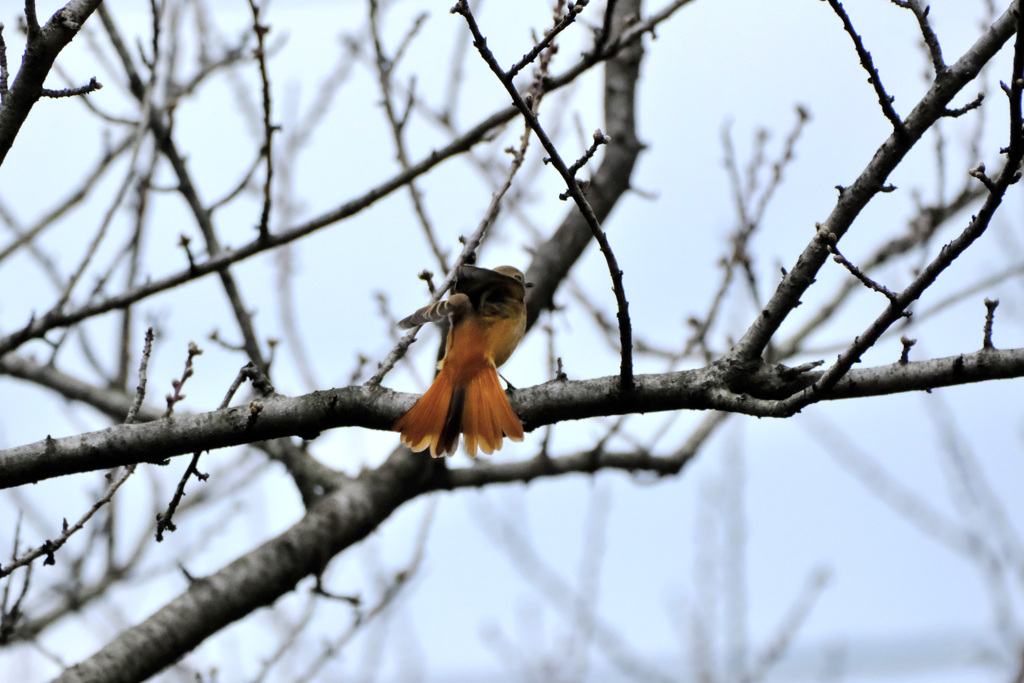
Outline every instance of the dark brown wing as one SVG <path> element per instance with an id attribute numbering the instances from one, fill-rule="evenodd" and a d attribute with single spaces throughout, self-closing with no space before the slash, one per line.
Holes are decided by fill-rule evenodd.
<path id="1" fill-rule="evenodd" d="M 450 317 L 456 320 L 471 309 L 470 299 L 465 294 L 457 293 L 444 300 L 429 305 L 418 310 L 398 323 L 399 328 L 410 329 L 430 322 L 439 323 Z"/>
<path id="2" fill-rule="evenodd" d="M 497 303 L 507 301 L 522 301 L 525 296 L 524 275 L 517 269 L 510 266 L 501 266 L 493 270 L 469 266 L 463 266 L 458 269 L 454 291 L 468 295 L 474 310 L 479 312 L 485 303 Z"/>
<path id="3" fill-rule="evenodd" d="M 447 318 L 457 319 L 473 309 L 479 311 L 483 303 L 496 304 L 507 300 L 522 301 L 525 295 L 524 275 L 517 269 L 510 266 L 501 266 L 493 270 L 465 265 L 457 270 L 454 292 L 448 299 L 431 304 L 418 310 L 398 323 L 400 328 L 409 329 L 431 322 L 438 323 Z"/>

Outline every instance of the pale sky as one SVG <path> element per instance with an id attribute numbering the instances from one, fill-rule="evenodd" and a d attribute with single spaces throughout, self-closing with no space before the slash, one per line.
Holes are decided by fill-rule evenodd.
<path id="1" fill-rule="evenodd" d="M 612 472 L 424 497 L 404 506 L 367 540 L 334 559 L 325 578 L 333 591 L 373 597 L 381 577 L 406 566 L 423 516 L 436 504 L 420 572 L 384 616 L 369 625 L 317 680 L 358 680 L 380 658 L 379 680 L 543 680 L 525 668 L 563 653 L 574 629 L 570 595 L 597 584 L 589 610 L 599 618 L 585 681 L 631 680 L 630 661 L 677 680 L 691 680 L 700 627 L 708 629 L 719 673 L 730 671 L 726 650 L 747 641 L 750 663 L 769 647 L 810 577 L 828 575 L 774 680 L 915 681 L 1006 680 L 1023 643 L 1021 578 L 990 575 L 892 509 L 885 496 L 907 489 L 955 527 L 985 533 L 1002 516 L 1016 530 L 1024 520 L 1020 379 L 909 395 L 816 405 L 789 421 L 732 417 L 680 476 L 659 481 Z M 766 297 L 835 203 L 835 186 L 851 183 L 890 131 L 839 20 L 823 1 L 696 0 L 647 38 L 637 124 L 646 148 L 633 175 L 634 188 L 604 225 L 622 269 L 636 336 L 661 346 L 678 348 L 711 300 L 736 217 L 723 161 L 722 130 L 728 121 L 741 167 L 748 162 L 758 128 L 771 130 L 767 156 L 775 160 L 802 104 L 813 115 L 754 242 L 761 295 Z M 394 344 L 374 294 L 383 292 L 399 318 L 428 301 L 417 272 L 437 268 L 402 191 L 290 247 L 299 322 L 316 385 L 307 387 L 286 344 L 276 349 L 274 385 L 292 396 L 347 384 L 361 352 L 374 368 Z M 178 532 L 149 550 L 139 576 L 112 596 L 117 609 L 95 606 L 42 635 L 41 643 L 71 664 L 93 653 L 127 624 L 139 622 L 186 587 L 173 562 L 185 552 L 190 573 L 210 573 L 299 520 L 302 504 L 285 473 L 275 465 L 259 482 L 217 505 L 246 509 L 223 525 L 216 510 L 180 520 Z M 396 170 L 392 140 L 381 119 L 375 75 L 369 62 L 358 64 L 295 170 L 301 201 L 292 224 L 331 209 L 384 180 Z M 150 367 L 150 403 L 160 405 L 192 339 L 204 347 L 181 410 L 213 411 L 244 359 L 206 340 L 213 328 L 232 341 L 238 335 L 215 277 L 146 300 L 136 311 L 138 333 L 155 320 L 161 333 Z M 99 125 L 73 100 L 39 102 L 0 171 L 0 200 L 27 223 L 73 186 L 118 129 Z M 367 20 L 363 3 L 276 2 L 265 17 L 279 46 L 270 62 L 275 118 L 290 134 L 338 57 L 338 34 L 358 32 Z M 176 113 L 176 136 L 207 203 L 231 189 L 251 161 L 255 146 L 223 77 L 198 91 Z M 182 671 L 219 669 L 222 681 L 250 681 L 287 624 L 301 617 L 311 579 L 295 592 L 210 639 L 157 681 L 183 680 Z M 912 14 L 882 0 L 846 4 L 903 115 L 924 92 L 927 63 Z M 1000 299 L 994 343 L 1008 349 L 1024 340 L 1020 279 L 988 287 L 913 329 L 915 360 L 977 350 L 987 298 Z M 442 103 L 452 51 L 466 27 L 444 4 L 402 1 L 385 12 L 385 39 L 393 48 L 421 10 L 429 14 L 397 73 L 431 104 Z M 933 139 L 921 142 L 890 180 L 901 190 L 873 201 L 840 245 L 854 263 L 904 229 L 918 191 L 926 203 L 937 196 Z M 0 376 L 0 448 L 105 427 L 108 421 L 88 408 L 65 405 L 32 386 Z M 454 252 L 485 211 L 492 191 L 472 165 L 456 160 L 420 184 L 444 247 Z M 1018 187 L 987 235 L 913 309 L 920 312 L 1021 258 L 1021 193 Z M 967 159 L 975 118 L 945 121 L 947 196 L 964 184 L 965 169 L 983 160 L 994 168 L 1005 137 L 1005 100 L 997 86 L 1008 74 L 1008 47 L 993 64 L 980 159 Z M 589 316 L 564 289 L 558 298 L 556 349 L 570 378 L 585 379 L 617 373 L 618 361 Z M 10 331 L 52 304 L 54 288 L 24 253 L 0 264 L 0 330 Z M 530 47 L 530 30 L 547 27 L 551 8 L 533 1 L 484 4 L 478 19 L 492 49 L 508 65 Z M 124 174 L 123 162 L 97 195 L 40 241 L 63 272 L 75 267 Z M 179 234 L 199 235 L 175 194 L 156 198 L 143 271 L 154 278 L 183 267 Z M 353 472 L 380 461 L 398 441 L 394 433 L 347 429 L 323 434 L 310 449 L 324 463 Z M 275 252 L 234 267 L 262 337 L 282 338 Z M 572 155 L 593 130 L 603 125 L 596 72 L 568 92 L 550 96 L 541 114 L 567 112 L 559 143 Z M 881 312 L 885 298 L 865 290 L 810 344 L 819 351 L 797 360 L 830 360 Z M 930 14 L 948 62 L 954 62 L 978 35 L 984 2 L 939 0 Z M 78 518 L 94 498 L 97 478 L 53 480 L 20 492 L 52 522 Z M 507 103 L 505 94 L 472 51 L 465 64 L 467 84 L 456 122 L 463 130 Z M 524 173 L 538 176 L 525 211 L 546 236 L 566 211 L 553 170 L 540 165 L 536 143 Z M 104 79 L 83 35 L 58 60 L 77 83 L 97 74 L 106 87 L 90 99 L 107 113 L 129 115 L 120 87 Z M 656 446 L 666 453 L 680 445 L 703 414 L 630 416 L 625 432 L 644 445 L 667 426 Z M 547 339 L 538 326 L 501 372 L 518 387 L 548 381 Z M 516 220 L 506 220 L 481 254 L 481 265 L 527 265 L 534 241 Z M 572 274 L 610 321 L 615 308 L 605 263 L 593 246 Z M 425 330 L 414 348 L 415 375 L 403 364 L 384 380 L 394 390 L 421 391 L 436 349 L 436 332 Z M 251 240 L 260 204 L 255 196 L 215 215 L 224 246 Z M 342 633 L 352 613 L 345 605 L 324 602 L 302 635 L 311 651 Z M 0 665 L 25 682 L 47 680 L 59 670 L 29 646 L 0 651 Z M 558 424 L 550 441 L 554 455 L 588 448 L 612 419 Z M 779 338 L 785 338 L 850 275 L 831 262 Z M 733 296 L 711 341 L 720 349 L 745 329 L 756 309 L 747 296 Z M 553 71 L 571 65 L 604 9 L 595 3 L 566 35 Z M 414 117 L 409 136 L 410 157 L 417 160 L 446 141 L 439 129 Z M 906 284 L 926 258 L 917 255 L 875 273 L 893 288 Z M 150 521 L 150 482 L 140 478 L 122 492 L 126 506 Z M 10 548 L 19 498 L 0 495 L 0 548 Z M 235 37 L 250 21 L 246 5 L 216 10 L 224 35 Z M 125 34 L 144 32 L 149 20 L 140 7 L 112 7 Z M 896 361 L 901 349 L 896 333 L 863 357 L 864 367 Z M 96 380 L 76 343 L 57 358 L 65 372 Z M 544 434 L 540 429 L 495 456 L 505 460 L 533 457 Z M 23 47 L 15 31 L 18 6 L 3 11 L 12 71 Z M 180 458 L 152 475 L 166 498 L 187 462 Z M 113 317 L 89 326 L 98 349 L 116 333 Z M 930 256 L 967 224 L 967 213 L 934 237 Z M 123 214 L 101 252 L 115 254 L 128 234 Z M 267 680 L 295 681 L 299 664 L 280 665 Z M 883 468 L 901 488 L 880 484 L 864 463 Z M 664 361 L 638 358 L 637 372 L 663 372 Z M 17 351 L 46 360 L 49 347 L 36 341 Z M 522 134 L 515 122 L 491 146 L 505 146 Z M 729 554 L 728 534 L 740 534 L 742 555 Z M 978 92 L 972 84 L 953 103 L 963 105 Z M 246 66 L 244 84 L 256 88 L 255 68 Z M 230 453 L 203 456 L 211 470 Z M 1011 616 L 1000 630 L 999 607 Z M 171 184 L 165 167 L 155 183 Z M 468 466 L 461 451 L 451 466 Z"/>

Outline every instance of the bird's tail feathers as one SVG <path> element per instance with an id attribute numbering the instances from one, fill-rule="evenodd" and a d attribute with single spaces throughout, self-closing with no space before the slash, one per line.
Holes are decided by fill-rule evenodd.
<path id="1" fill-rule="evenodd" d="M 522 424 L 513 411 L 501 386 L 495 367 L 488 366 L 475 375 L 466 388 L 466 398 L 462 416 L 462 429 L 464 434 L 466 450 L 471 456 L 475 456 L 478 448 L 486 454 L 490 454 L 501 448 L 504 434 L 514 441 L 522 441 L 524 436 Z"/>
<path id="2" fill-rule="evenodd" d="M 501 448 L 504 434 L 514 441 L 522 441 L 524 436 L 522 424 L 512 409 L 502 388 L 495 367 L 487 364 L 474 373 L 464 385 L 453 386 L 451 374 L 443 368 L 429 389 L 405 415 L 397 421 L 392 429 L 401 432 L 401 441 L 414 451 L 430 450 L 432 458 L 454 454 L 458 446 L 459 433 L 464 433 L 466 451 L 474 457 L 479 449 L 488 455 Z"/>

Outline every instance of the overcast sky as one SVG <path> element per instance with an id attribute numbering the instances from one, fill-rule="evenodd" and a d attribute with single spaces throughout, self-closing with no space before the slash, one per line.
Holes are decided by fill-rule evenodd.
<path id="1" fill-rule="evenodd" d="M 584 613 L 597 616 L 588 680 L 631 680 L 639 665 L 681 681 L 693 672 L 694 643 L 704 627 L 726 672 L 726 648 L 748 641 L 751 662 L 769 646 L 807 586 L 824 583 L 774 680 L 921 681 L 1006 680 L 1020 647 L 1021 583 L 992 576 L 890 507 L 871 467 L 880 467 L 959 530 L 991 528 L 995 500 L 1013 528 L 1024 522 L 1020 380 L 811 407 L 785 422 L 732 417 L 680 476 L 657 482 L 612 472 L 421 498 L 402 508 L 366 541 L 335 559 L 326 576 L 332 591 L 375 595 L 381 574 L 405 567 L 424 516 L 433 513 L 424 560 L 408 592 L 325 670 L 323 681 L 367 672 L 380 655 L 382 680 L 529 680 L 523 665 L 562 653 L 575 629 L 571 595 L 595 591 Z M 754 243 L 761 291 L 768 294 L 835 203 L 835 185 L 851 184 L 890 131 L 840 22 L 826 3 L 806 0 L 696 0 L 647 38 L 637 124 L 644 143 L 633 186 L 605 225 L 621 267 L 637 337 L 676 348 L 688 335 L 687 317 L 707 310 L 736 219 L 723 160 L 722 133 L 728 127 L 741 165 L 748 162 L 757 130 L 769 130 L 768 156 L 777 157 L 802 105 L 812 117 Z M 306 383 L 287 344 L 277 349 L 274 382 L 282 394 L 347 385 L 361 353 L 375 366 L 393 345 L 375 296 L 380 291 L 400 318 L 428 301 L 417 272 L 436 266 L 409 209 L 408 194 L 398 192 L 360 214 L 292 246 L 298 319 L 315 384 Z M 222 526 L 216 515 L 192 518 L 144 560 L 157 579 L 138 578 L 114 595 L 116 609 L 94 608 L 44 634 L 41 643 L 73 664 L 186 588 L 170 561 L 208 534 L 187 564 L 193 575 L 211 572 L 294 523 L 304 511 L 287 475 L 274 468 L 256 485 L 221 505 L 247 508 Z M 294 172 L 302 199 L 292 224 L 335 207 L 389 177 L 397 167 L 371 63 L 358 63 Z M 66 191 L 122 131 L 89 118 L 79 102 L 47 99 L 37 105 L 0 172 L 0 202 L 27 224 Z M 188 340 L 204 346 L 182 410 L 212 411 L 244 359 L 205 340 L 214 328 L 232 341 L 237 335 L 217 280 L 209 278 L 144 302 L 136 326 L 157 322 L 161 333 L 149 372 L 155 406 L 181 369 Z M 367 21 L 363 2 L 274 2 L 269 9 L 275 120 L 292 133 L 341 53 L 339 35 L 360 33 Z M 176 136 L 206 202 L 226 193 L 244 173 L 256 146 L 226 79 L 199 90 L 176 114 Z M 906 114 L 926 89 L 927 62 L 912 15 L 884 0 L 846 3 L 900 113 Z M 417 93 L 435 106 L 443 101 L 453 49 L 465 38 L 465 24 L 443 4 L 402 1 L 385 11 L 385 40 L 394 48 L 419 12 L 429 14 L 397 72 L 403 83 L 415 72 Z M 985 289 L 914 328 L 916 359 L 974 351 L 980 346 L 985 297 L 999 300 L 995 346 L 1022 347 L 1021 282 L 1013 279 Z M 288 622 L 302 614 L 309 585 L 206 642 L 183 665 L 202 671 L 219 668 L 225 681 L 250 680 Z M 901 190 L 872 202 L 841 246 L 854 263 L 903 229 L 916 201 L 937 197 L 934 141 L 920 144 L 890 180 Z M 107 426 L 104 417 L 0 376 L 0 448 Z M 455 251 L 488 207 L 491 188 L 468 163 L 445 164 L 421 184 L 445 248 Z M 914 309 L 920 312 L 1022 257 L 1022 201 L 1019 188 L 978 248 L 965 255 Z M 984 160 L 993 168 L 1005 136 L 1005 101 L 996 84 L 1008 74 L 1008 49 L 990 73 L 980 160 L 968 157 L 974 118 L 946 121 L 946 196 L 963 185 L 966 169 Z M 558 296 L 556 350 L 572 380 L 612 375 L 619 363 L 588 315 L 566 291 Z M 506 65 L 530 49 L 530 31 L 547 27 L 551 9 L 542 1 L 485 2 L 478 16 L 490 46 Z M 35 261 L 23 254 L 0 264 L 0 330 L 9 331 L 50 306 L 55 290 Z M 124 173 L 123 167 L 100 186 L 100 193 L 39 243 L 65 273 L 76 265 Z M 179 235 L 198 234 L 175 195 L 158 197 L 146 246 L 146 274 L 157 277 L 183 267 Z M 235 267 L 262 337 L 283 338 L 277 276 L 281 257 L 272 252 Z M 384 459 L 397 435 L 351 429 L 322 434 L 311 451 L 325 463 L 353 472 Z M 559 144 L 577 154 L 578 135 L 602 126 L 598 73 L 545 102 L 543 113 L 567 112 Z M 937 0 L 929 16 L 951 63 L 977 38 L 986 3 L 973 0 Z M 866 291 L 811 343 L 816 351 L 799 360 L 831 359 L 883 309 L 884 297 Z M 507 103 L 500 86 L 471 52 L 456 126 L 463 130 Z M 130 115 L 120 84 L 109 81 L 81 35 L 58 60 L 77 83 L 97 74 L 106 87 L 89 98 L 108 114 Z M 96 490 L 68 477 L 22 492 L 54 522 L 80 517 Z M 553 171 L 540 164 L 538 144 L 524 173 L 538 176 L 525 212 L 546 235 L 566 212 Z M 527 265 L 535 240 L 519 221 L 502 221 L 480 257 L 484 266 Z M 682 413 L 630 417 L 625 431 L 644 443 L 665 427 L 658 448 L 676 448 L 705 416 Z M 548 380 L 547 337 L 537 328 L 502 371 L 513 384 L 526 387 Z M 611 321 L 615 306 L 604 261 L 593 248 L 574 270 L 574 278 Z M 436 348 L 436 332 L 428 331 L 414 347 L 415 372 L 400 366 L 384 383 L 397 390 L 422 391 Z M 250 240 L 260 204 L 256 195 L 216 215 L 225 246 Z M 0 653 L 1 666 L 23 681 L 47 680 L 57 669 L 27 645 Z M 555 454 L 589 447 L 611 421 L 557 424 L 550 441 Z M 320 605 L 303 637 L 316 644 L 341 634 L 351 615 L 345 604 Z M 781 336 L 787 336 L 850 275 L 831 263 Z M 595 3 L 565 36 L 554 72 L 571 65 L 604 9 Z M 715 345 L 744 330 L 757 309 L 747 296 L 730 298 Z M 413 160 L 444 143 L 445 135 L 422 117 L 413 117 L 409 137 Z M 250 20 L 247 5 L 215 8 L 224 36 L 237 37 Z M 125 34 L 144 36 L 149 19 L 143 8 L 111 6 Z M 0 496 L 0 548 L 9 548 L 20 498 Z M 21 53 L 15 2 L 2 11 L 12 71 Z M 894 362 L 901 352 L 897 334 L 864 355 L 864 366 Z M 541 429 L 496 456 L 504 461 L 533 456 L 544 436 Z M 59 356 L 62 370 L 95 380 L 76 345 Z M 922 257 L 878 271 L 894 288 L 907 283 Z M 140 479 L 122 493 L 149 517 L 149 484 Z M 116 332 L 112 317 L 90 327 L 98 348 Z M 112 255 L 127 236 L 127 215 L 101 249 Z M 967 223 L 969 211 L 935 239 L 931 255 Z M 155 475 L 167 492 L 186 463 Z M 640 358 L 637 372 L 664 372 L 664 361 Z M 493 145 L 509 145 L 522 131 L 513 123 Z M 256 87 L 255 68 L 248 68 L 240 87 Z M 19 350 L 48 358 L 44 343 Z M 978 92 L 972 85 L 953 104 L 963 105 Z M 102 43 L 96 17 L 87 26 Z M 165 167 L 155 182 L 171 184 Z M 998 626 L 999 606 L 1011 619 Z"/>

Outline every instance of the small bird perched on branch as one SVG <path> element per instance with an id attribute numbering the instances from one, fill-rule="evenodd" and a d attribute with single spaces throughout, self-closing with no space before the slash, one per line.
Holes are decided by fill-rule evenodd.
<path id="1" fill-rule="evenodd" d="M 453 293 L 445 300 L 426 306 L 398 323 L 401 328 L 408 329 L 430 322 L 450 321 L 444 359 L 439 363 L 440 371 L 427 391 L 392 428 L 401 433 L 401 441 L 415 451 L 429 449 L 432 457 L 455 454 L 461 432 L 464 436 L 466 452 L 475 457 L 478 448 L 487 454 L 501 448 L 504 435 L 514 441 L 522 441 L 524 434 L 522 424 L 512 409 L 500 384 L 496 368 L 506 362 L 524 336 L 526 325 L 525 293 L 528 286 L 522 272 L 512 266 L 501 266 L 492 270 L 462 265 L 458 270 Z"/>

